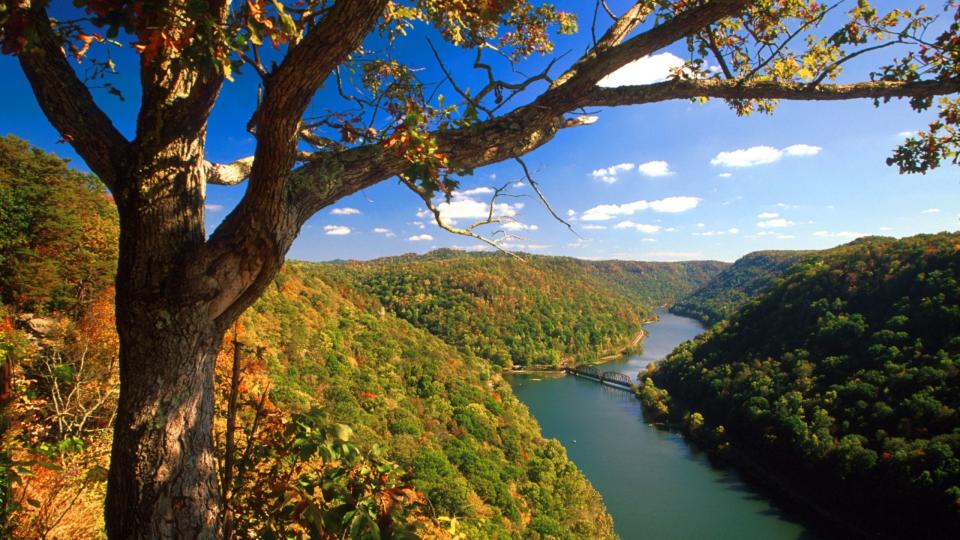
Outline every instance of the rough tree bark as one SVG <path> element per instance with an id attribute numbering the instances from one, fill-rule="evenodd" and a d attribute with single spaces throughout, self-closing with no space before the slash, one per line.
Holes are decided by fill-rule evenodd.
<path id="1" fill-rule="evenodd" d="M 206 122 L 223 80 L 200 75 L 172 57 L 141 58 L 142 105 L 135 138 L 129 142 L 98 107 L 65 58 L 44 10 L 27 0 L 17 0 L 13 5 L 29 13 L 37 42 L 18 56 L 44 114 L 116 196 L 121 228 L 116 300 L 121 385 L 106 503 L 107 529 L 112 538 L 214 538 L 220 533 L 221 509 L 213 449 L 213 366 L 226 329 L 270 285 L 303 223 L 319 210 L 352 193 L 401 173 L 409 164 L 394 151 L 376 143 L 319 154 L 295 169 L 300 121 L 315 91 L 373 28 L 387 4 L 386 0 L 353 0 L 335 3 L 266 77 L 262 103 L 252 121 L 257 135 L 256 155 L 225 167 L 204 161 Z M 521 155 L 550 141 L 568 122 L 563 115 L 585 106 L 612 106 L 697 97 L 815 99 L 932 95 L 957 92 L 960 81 L 811 86 L 727 81 L 677 81 L 635 87 L 599 88 L 596 83 L 614 70 L 744 9 L 748 0 L 713 0 L 629 38 L 643 19 L 645 2 L 627 11 L 588 52 L 534 101 L 501 116 L 461 129 L 435 133 L 439 148 L 456 166 L 477 167 Z M 248 192 L 208 240 L 204 227 L 204 183 L 235 184 L 246 177 Z M 208 0 L 211 13 L 225 22 L 228 1 Z M 162 16 L 182 15 L 172 2 Z M 151 27 L 169 27 L 160 15 Z"/>

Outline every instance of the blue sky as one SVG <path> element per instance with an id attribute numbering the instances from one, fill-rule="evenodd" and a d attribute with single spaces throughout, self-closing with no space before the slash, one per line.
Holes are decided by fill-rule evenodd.
<path id="1" fill-rule="evenodd" d="M 960 229 L 960 167 L 944 167 L 926 175 L 901 176 L 883 162 L 906 132 L 921 129 L 931 116 L 912 112 L 904 101 L 876 107 L 868 100 L 837 103 L 782 103 L 774 115 L 739 118 L 720 100 L 699 106 L 686 101 L 600 110 L 596 124 L 561 131 L 553 141 L 525 157 L 554 207 L 571 221 L 581 238 L 551 218 L 526 185 L 511 188 L 511 192 L 528 197 L 504 199 L 499 211 L 515 219 L 513 249 L 553 255 L 649 260 L 717 259 L 729 261 L 754 250 L 826 248 L 865 234 L 899 236 Z M 447 247 L 479 249 L 480 243 L 442 231 L 429 220 L 418 197 L 392 179 L 344 199 L 310 219 L 292 249 L 289 257 L 304 260 L 361 259 Z M 0 133 L 13 133 L 42 148 L 74 159 L 78 167 L 85 168 L 44 119 L 14 58 L 0 57 L 2 111 Z M 256 81 L 247 75 L 226 87 L 210 121 L 207 156 L 214 161 L 228 161 L 251 154 L 255 143 L 244 128 L 256 96 Z M 444 208 L 446 218 L 458 225 L 469 224 L 489 199 L 488 187 L 519 181 L 523 173 L 515 163 L 508 162 L 479 169 L 462 181 L 461 194 Z M 100 90 L 94 94 L 122 131 L 132 134 L 138 97 L 130 47 L 112 53 L 123 71 L 111 81 L 125 93 L 124 103 Z M 424 43 L 429 32 L 417 30 L 394 52 L 399 59 L 424 67 L 424 78 L 436 74 L 436 64 Z M 207 223 L 211 231 L 243 194 L 245 185 L 229 188 L 211 186 L 208 191 Z M 661 51 L 669 53 L 632 67 L 625 80 L 654 80 L 664 65 L 686 54 L 682 43 Z M 571 51 L 570 60 L 588 44 L 590 13 L 581 13 L 581 34 L 558 39 L 557 52 Z M 466 65 L 468 55 L 446 50 L 448 64 L 459 78 L 477 77 Z M 319 111 L 335 100 L 331 88 L 321 90 L 312 110 Z M 843 80 L 862 79 L 870 63 L 853 64 Z M 591 2 L 557 2 L 571 11 Z M 545 60 L 533 59 L 530 71 Z M 889 7 L 900 2 L 878 2 Z"/>

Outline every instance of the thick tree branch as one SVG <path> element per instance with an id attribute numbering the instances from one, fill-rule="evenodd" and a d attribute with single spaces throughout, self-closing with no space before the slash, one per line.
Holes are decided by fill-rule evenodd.
<path id="1" fill-rule="evenodd" d="M 387 0 L 356 0 L 348 2 L 337 2 L 320 22 L 309 30 L 302 40 L 291 48 L 281 64 L 268 78 L 262 105 L 256 114 L 257 146 L 253 168 L 250 175 L 252 188 L 243 201 L 259 206 L 274 206 L 283 200 L 285 184 L 296 159 L 296 148 L 301 127 L 301 119 L 315 92 L 332 71 L 360 46 L 365 36 L 371 31 L 387 4 Z"/>
<path id="2" fill-rule="evenodd" d="M 245 196 L 209 239 L 200 257 L 195 258 L 188 272 L 202 275 L 211 288 L 210 317 L 227 325 L 258 297 L 270 282 L 303 223 L 299 218 L 299 207 L 290 206 L 288 182 L 299 155 L 297 148 L 302 126 L 301 119 L 315 92 L 334 69 L 345 61 L 371 31 L 385 8 L 388 0 L 352 0 L 334 4 L 319 23 L 312 26 L 302 40 L 290 48 L 282 63 L 268 78 L 261 106 L 255 116 L 257 146 Z"/>
<path id="3" fill-rule="evenodd" d="M 116 168 L 129 145 L 127 139 L 116 129 L 107 115 L 96 105 L 90 92 L 73 70 L 63 52 L 60 42 L 52 30 L 50 19 L 44 9 L 32 9 L 30 13 L 31 24 L 36 33 L 36 41 L 31 43 L 18 57 L 22 68 L 45 115 L 65 140 L 71 144 L 91 169 L 112 191 L 116 191 L 119 173 Z"/>
<path id="4" fill-rule="evenodd" d="M 550 89 L 532 103 L 504 115 L 462 129 L 436 132 L 438 146 L 454 165 L 465 168 L 478 167 L 523 155 L 551 140 L 560 128 L 592 123 L 588 121 L 566 121 L 563 115 L 582 106 L 583 97 L 589 95 L 598 80 L 622 66 L 674 42 L 716 21 L 740 12 L 749 0 L 716 0 L 683 13 L 617 46 L 644 18 L 641 2 L 627 11 L 601 39 L 600 44 L 551 85 Z M 295 172 L 295 188 L 289 194 L 302 223 L 314 213 L 336 200 L 403 171 L 409 164 L 403 158 L 379 145 L 369 145 L 321 157 Z"/>
<path id="5" fill-rule="evenodd" d="M 686 11 L 669 20 L 635 36 L 619 45 L 613 45 L 626 37 L 635 26 L 631 26 L 627 17 L 638 17 L 636 5 L 618 20 L 598 43 L 598 47 L 594 48 L 564 74 L 555 80 L 550 89 L 543 97 L 545 101 L 550 99 L 551 94 L 560 93 L 562 98 L 567 98 L 572 94 L 581 94 L 588 88 L 593 86 L 604 77 L 631 62 L 655 52 L 724 18 L 736 15 L 749 4 L 750 0 L 714 0 L 706 4 Z"/>
<path id="6" fill-rule="evenodd" d="M 140 56 L 140 76 L 142 91 L 141 105 L 137 125 L 137 148 L 149 161 L 150 155 L 185 133 L 200 137 L 205 131 L 208 118 L 224 81 L 224 76 L 209 69 L 202 73 L 200 67 L 185 60 L 191 56 L 201 56 L 209 53 L 195 50 L 204 40 L 193 39 L 183 48 L 166 45 L 158 47 L 156 51 L 148 47 Z M 206 14 L 191 14 L 186 5 L 176 2 L 154 12 L 142 23 L 148 37 L 140 39 L 154 40 L 159 35 L 175 41 L 183 38 L 199 28 L 225 24 L 229 11 L 229 2 L 225 0 L 209 0 Z M 198 17 L 209 17 L 210 21 L 197 20 Z M 213 40 L 213 35 L 206 35 L 205 40 Z"/>
<path id="7" fill-rule="evenodd" d="M 585 97 L 579 106 L 618 106 L 703 97 L 730 99 L 773 99 L 819 101 L 844 100 L 869 98 L 927 97 L 954 93 L 960 91 L 960 79 L 952 81 L 935 81 L 903 82 L 885 81 L 844 84 L 831 84 L 814 86 L 804 83 L 748 82 L 709 79 L 705 80 L 678 80 L 642 86 L 627 86 L 611 88 L 596 87 Z"/>
<path id="8" fill-rule="evenodd" d="M 245 180 L 249 175 L 253 165 L 254 157 L 250 156 L 238 160 L 229 164 L 218 164 L 207 161 L 205 165 L 206 182 L 210 184 L 230 186 L 238 184 Z"/>

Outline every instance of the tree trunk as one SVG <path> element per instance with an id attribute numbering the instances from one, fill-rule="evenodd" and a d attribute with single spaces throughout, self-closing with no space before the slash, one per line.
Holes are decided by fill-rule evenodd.
<path id="1" fill-rule="evenodd" d="M 215 538 L 219 533 L 220 499 L 215 462 L 212 428 L 213 410 L 213 367 L 223 337 L 207 319 L 205 310 L 186 308 L 172 314 L 160 304 L 150 311 L 156 316 L 121 321 L 121 390 L 114 434 L 106 508 L 107 527 L 110 538 Z M 131 313 L 129 306 L 119 312 Z M 125 301 L 118 296 L 118 305 Z"/>
<path id="2" fill-rule="evenodd" d="M 215 538 L 220 532 L 220 500 L 213 440 L 213 416 L 214 364 L 226 327 L 210 316 L 209 306 L 219 287 L 188 270 L 206 242 L 203 221 L 203 133 L 189 140 L 160 133 L 155 139 L 144 133 L 138 141 L 143 147 L 130 155 L 143 156 L 142 161 L 126 164 L 127 187 L 116 194 L 121 228 L 116 290 L 117 326 L 120 342 L 120 388 L 105 509 L 107 532 L 114 539 Z"/>

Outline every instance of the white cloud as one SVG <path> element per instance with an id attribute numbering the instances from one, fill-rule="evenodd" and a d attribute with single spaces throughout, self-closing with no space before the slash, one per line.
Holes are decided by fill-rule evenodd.
<path id="1" fill-rule="evenodd" d="M 703 223 L 698 223 L 697 222 L 696 227 L 701 228 L 705 228 L 706 225 Z"/>
<path id="2" fill-rule="evenodd" d="M 780 228 L 787 227 L 797 224 L 784 218 L 775 218 L 759 222 L 755 225 L 760 228 Z"/>
<path id="3" fill-rule="evenodd" d="M 674 172 L 670 170 L 668 162 L 664 161 L 650 161 L 637 166 L 638 172 L 649 177 L 658 177 L 669 176 L 675 174 Z"/>
<path id="4" fill-rule="evenodd" d="M 508 220 L 498 225 L 503 229 L 513 231 L 536 231 L 539 227 L 536 225 L 528 225 L 518 221 L 512 220 Z"/>
<path id="5" fill-rule="evenodd" d="M 763 212 L 759 214 L 758 213 L 757 218 L 762 220 L 766 219 L 770 219 L 779 217 L 781 216 L 777 213 L 773 212 Z"/>
<path id="6" fill-rule="evenodd" d="M 204 205 L 205 210 L 211 212 L 219 212 L 223 210 L 225 206 L 218 204 L 213 204 L 209 203 Z"/>
<path id="7" fill-rule="evenodd" d="M 409 242 L 410 241 L 432 241 L 433 239 L 432 235 L 426 234 L 419 234 L 421 235 L 416 235 L 408 237 Z"/>
<path id="8" fill-rule="evenodd" d="M 471 195 L 478 195 L 494 193 L 492 188 L 481 187 L 461 192 L 455 192 L 449 202 L 443 201 L 435 205 L 439 211 L 441 221 L 446 224 L 454 224 L 461 219 L 479 219 L 488 217 L 490 210 L 489 202 L 481 201 L 471 198 Z M 495 203 L 494 208 L 494 218 L 512 218 L 516 216 L 518 211 L 524 207 L 524 203 Z M 417 217 L 421 219 L 433 218 L 432 212 L 426 209 L 422 209 L 417 212 Z M 421 222 L 412 222 L 421 229 L 425 228 Z"/>
<path id="9" fill-rule="evenodd" d="M 633 215 L 635 212 L 645 210 L 649 208 L 649 202 L 645 200 L 635 201 L 636 202 L 621 204 L 623 205 L 609 204 L 599 205 L 584 211 L 581 217 L 582 221 L 604 221 L 612 219 L 617 216 L 624 216 Z"/>
<path id="10" fill-rule="evenodd" d="M 932 214 L 939 213 L 941 210 L 938 208 L 929 208 L 920 212 L 923 214 Z"/>
<path id="11" fill-rule="evenodd" d="M 702 199 L 686 196 L 676 196 L 653 201 L 640 200 L 619 205 L 615 204 L 598 205 L 585 211 L 580 218 L 584 221 L 604 221 L 612 219 L 618 216 L 629 216 L 639 211 L 650 209 L 656 212 L 667 213 L 674 213 L 683 212 L 697 207 Z"/>
<path id="12" fill-rule="evenodd" d="M 711 165 L 735 168 L 752 167 L 777 162 L 785 156 L 793 156 L 798 157 L 818 155 L 823 148 L 804 144 L 796 144 L 785 148 L 781 150 L 770 146 L 762 145 L 726 152 L 721 152 L 711 161 Z"/>
<path id="13" fill-rule="evenodd" d="M 733 173 L 726 172 L 718 174 L 718 177 L 723 178 L 730 178 L 734 175 L 731 174 Z"/>
<path id="14" fill-rule="evenodd" d="M 341 208 L 336 208 L 332 209 L 330 213 L 333 215 L 344 215 L 342 216 L 351 215 L 358 215 L 362 212 L 355 208 L 345 207 Z"/>
<path id="15" fill-rule="evenodd" d="M 567 216 L 570 217 L 575 217 L 577 214 L 577 212 L 572 209 L 568 209 L 567 212 Z"/>
<path id="16" fill-rule="evenodd" d="M 897 134 L 898 137 L 903 139 L 915 137 L 918 133 L 914 131 L 902 131 Z"/>
<path id="17" fill-rule="evenodd" d="M 347 235 L 351 233 L 351 229 L 345 226 L 331 225 L 325 225 L 324 228 L 325 234 L 328 235 L 338 236 Z"/>
<path id="18" fill-rule="evenodd" d="M 521 181 L 518 181 L 512 184 L 513 189 L 514 188 L 521 188 L 525 186 L 526 185 L 525 182 Z"/>
<path id="19" fill-rule="evenodd" d="M 605 168 L 597 169 L 590 174 L 596 179 L 609 184 L 617 182 L 618 176 L 622 173 L 630 171 L 634 169 L 636 165 L 632 163 L 622 163 Z"/>
<path id="20" fill-rule="evenodd" d="M 882 226 L 878 229 L 881 231 L 887 232 L 889 231 L 891 231 L 895 230 L 891 227 L 887 226 Z"/>
<path id="21" fill-rule="evenodd" d="M 608 228 L 604 225 L 594 224 L 586 224 L 581 227 L 586 230 L 602 230 Z"/>
<path id="22" fill-rule="evenodd" d="M 846 231 L 838 232 L 822 231 L 818 231 L 813 234 L 818 237 L 832 238 L 851 239 L 855 239 L 866 235 L 865 233 Z"/>
<path id="23" fill-rule="evenodd" d="M 701 199 L 695 197 L 683 196 L 675 196 L 653 201 L 650 202 L 650 208 L 656 212 L 671 213 L 676 213 L 688 211 L 698 206 Z"/>
<path id="24" fill-rule="evenodd" d="M 817 155 L 822 151 L 821 147 L 814 146 L 803 144 L 795 144 L 787 147 L 783 149 L 784 154 L 791 156 L 810 156 Z"/>
<path id="25" fill-rule="evenodd" d="M 645 234 L 653 234 L 662 230 L 662 226 L 655 225 L 636 223 L 628 220 L 617 223 L 614 227 L 616 229 L 632 229 Z"/>
<path id="26" fill-rule="evenodd" d="M 613 87 L 637 85 L 644 85 L 666 81 L 674 71 L 684 65 L 684 61 L 672 53 L 666 52 L 659 54 L 644 57 L 629 63 L 606 76 L 598 82 L 598 86 L 605 87 Z"/>
<path id="27" fill-rule="evenodd" d="M 378 234 L 382 234 L 387 237 L 395 237 L 395 233 L 393 233 L 390 229 L 381 227 L 377 227 L 373 229 L 373 232 Z"/>

